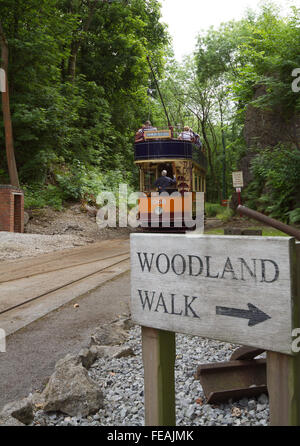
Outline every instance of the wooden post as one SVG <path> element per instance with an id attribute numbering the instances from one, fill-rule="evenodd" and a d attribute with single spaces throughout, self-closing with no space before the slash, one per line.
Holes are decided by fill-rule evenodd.
<path id="1" fill-rule="evenodd" d="M 270 409 L 270 426 L 300 426 L 300 354 L 298 354 L 294 357 L 274 352 L 267 352 L 267 382 L 269 395 Z"/>
<path id="2" fill-rule="evenodd" d="M 142 327 L 142 342 L 143 352 L 144 374 L 145 421 L 145 425 L 150 426 L 176 426 L 175 405 L 175 380 L 174 375 L 175 353 L 175 333 L 155 329 L 146 327 Z"/>
<path id="3" fill-rule="evenodd" d="M 300 426 L 300 352 L 294 356 L 286 355 L 274 352 L 267 352 L 267 378 L 270 406 L 270 426 Z M 296 246 L 291 273 L 293 293 L 295 294 L 293 313 L 293 328 L 300 328 L 300 243 L 298 242 Z"/>

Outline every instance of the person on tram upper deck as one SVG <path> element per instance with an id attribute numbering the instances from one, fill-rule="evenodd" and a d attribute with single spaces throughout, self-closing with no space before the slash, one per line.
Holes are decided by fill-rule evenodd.
<path id="1" fill-rule="evenodd" d="M 145 122 L 144 126 L 144 130 L 157 130 L 157 128 L 152 126 L 151 122 L 149 120 Z"/>
<path id="2" fill-rule="evenodd" d="M 145 125 L 143 124 L 141 128 L 136 132 L 135 137 L 135 142 L 140 142 L 144 141 L 144 131 Z"/>
<path id="3" fill-rule="evenodd" d="M 202 143 L 200 139 L 200 137 L 197 133 L 193 132 L 194 136 L 194 144 L 201 149 L 202 147 Z"/>
<path id="4" fill-rule="evenodd" d="M 154 184 L 158 189 L 159 192 L 162 192 L 174 185 L 176 184 L 176 179 L 175 174 L 173 179 L 167 176 L 167 171 L 165 170 L 164 169 L 161 173 L 161 177 L 160 177 L 156 180 Z"/>
<path id="5" fill-rule="evenodd" d="M 184 128 L 183 132 L 180 133 L 178 137 L 179 140 L 189 141 L 193 141 L 194 139 L 194 133 L 190 128 L 189 126 L 184 126 Z"/>

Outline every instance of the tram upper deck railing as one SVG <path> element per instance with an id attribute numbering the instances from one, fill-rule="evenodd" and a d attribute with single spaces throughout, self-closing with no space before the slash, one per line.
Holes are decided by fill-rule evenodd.
<path id="1" fill-rule="evenodd" d="M 207 160 L 205 155 L 199 146 L 197 146 L 190 141 L 186 141 L 174 139 L 166 139 L 160 140 L 157 139 L 153 140 L 149 140 L 135 143 L 134 149 L 135 151 L 135 161 L 143 161 L 155 159 L 188 159 L 197 162 L 205 171 L 207 167 Z"/>

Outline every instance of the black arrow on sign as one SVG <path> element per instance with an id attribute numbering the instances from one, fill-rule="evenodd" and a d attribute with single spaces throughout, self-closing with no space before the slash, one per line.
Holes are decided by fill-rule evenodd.
<path id="1" fill-rule="evenodd" d="M 249 319 L 248 326 L 253 326 L 272 318 L 265 313 L 257 308 L 257 307 L 250 303 L 248 303 L 248 306 L 249 310 L 244 310 L 217 306 L 216 309 L 216 313 L 217 315 L 221 315 L 240 318 Z"/>

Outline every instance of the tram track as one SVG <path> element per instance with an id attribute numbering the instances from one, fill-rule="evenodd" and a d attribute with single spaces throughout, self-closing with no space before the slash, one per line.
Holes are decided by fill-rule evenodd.
<path id="1" fill-rule="evenodd" d="M 22 306 L 41 298 L 50 295 L 50 294 L 60 290 L 88 278 L 107 270 L 112 267 L 120 264 L 126 261 L 127 260 L 129 260 L 130 256 L 127 256 L 126 258 L 118 261 L 98 270 L 91 273 L 83 276 L 75 280 L 66 283 L 66 284 L 53 288 L 46 292 L 34 297 L 24 301 L 19 304 L 15 305 L 4 310 L 0 311 L 0 315 L 7 313 L 15 309 L 22 307 Z M 113 256 L 100 260 L 106 260 L 110 258 L 119 257 L 120 257 L 120 255 L 118 256 Z M 97 263 L 95 262 L 87 262 L 83 264 L 92 263 Z M 67 269 L 71 267 L 66 267 L 64 268 L 60 268 L 63 269 Z M 79 266 L 81 265 L 76 265 Z"/>
<path id="2" fill-rule="evenodd" d="M 22 279 L 26 279 L 52 272 L 60 271 L 69 269 L 90 264 L 95 263 L 124 255 L 129 254 L 129 250 L 124 252 L 115 254 L 115 255 L 105 257 L 84 262 L 71 264 L 72 265 L 63 266 L 52 268 L 38 272 L 34 272 L 21 276 L 13 277 L 9 279 L 4 280 L 0 278 L 0 285 Z M 1 315 L 1 310 L 0 313 Z"/>
<path id="3" fill-rule="evenodd" d="M 39 258 L 26 259 L 15 263 L 7 263 L 0 268 L 0 327 L 9 335 L 67 304 L 76 301 L 76 303 L 80 301 L 85 302 L 84 297 L 95 291 L 101 300 L 101 293 L 100 288 L 106 283 L 129 271 L 130 267 L 130 255 L 128 243 L 121 240 L 112 244 L 100 243 L 92 249 L 81 248 L 74 252 L 45 254 Z"/>

